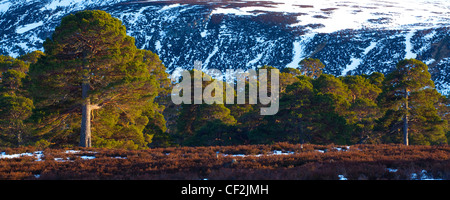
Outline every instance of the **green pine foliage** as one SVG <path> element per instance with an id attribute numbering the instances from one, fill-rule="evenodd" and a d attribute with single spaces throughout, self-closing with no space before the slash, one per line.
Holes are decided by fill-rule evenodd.
<path id="1" fill-rule="evenodd" d="M 102 11 L 83 11 L 63 18 L 60 26 L 56 28 L 55 33 L 44 44 L 45 55 L 30 67 L 31 84 L 30 89 L 37 106 L 35 120 L 41 124 L 38 131 L 42 136 L 58 143 L 67 143 L 76 145 L 81 128 L 80 121 L 84 115 L 80 117 L 81 105 L 88 105 L 92 110 L 91 116 L 92 130 L 92 146 L 102 147 L 135 149 L 148 147 L 155 132 L 146 127 L 157 126 L 161 131 L 165 129 L 163 120 L 154 113 L 164 109 L 153 100 L 159 95 L 163 93 L 168 81 L 165 69 L 157 55 L 149 51 L 137 49 L 134 43 L 134 38 L 126 35 L 126 29 L 119 20 Z M 150 122 L 159 124 L 148 124 Z M 86 93 L 86 97 L 82 96 Z"/>
<path id="2" fill-rule="evenodd" d="M 0 56 L 0 136 L 0 145 L 3 146 L 15 147 L 29 144 L 30 139 L 32 136 L 28 120 L 31 115 L 34 108 L 33 102 L 30 98 L 25 86 L 28 81 L 28 77 L 26 73 L 28 72 L 29 64 L 25 63 L 24 61 L 7 56 Z"/>
<path id="3" fill-rule="evenodd" d="M 195 79 L 199 78 L 203 79 L 204 76 L 210 76 L 202 72 L 201 73 L 201 77 L 197 77 L 193 74 L 197 72 L 195 69 L 190 71 L 191 75 L 191 104 L 186 104 L 182 103 L 180 106 L 178 116 L 176 120 L 176 130 L 175 137 L 179 144 L 184 144 L 186 141 L 186 144 L 192 144 L 193 138 L 202 137 L 202 133 L 198 134 L 196 133 L 202 129 L 205 130 L 204 126 L 205 127 L 209 127 L 211 122 L 215 122 L 215 125 L 219 124 L 228 125 L 233 125 L 236 123 L 236 119 L 231 115 L 231 111 L 223 104 L 214 103 L 210 104 L 206 104 L 202 98 L 202 104 L 194 104 L 195 92 Z M 201 89 L 202 93 L 208 87 L 210 87 L 215 84 L 220 84 L 224 85 L 225 84 L 221 81 L 210 78 L 210 81 L 204 81 L 200 80 L 202 83 L 201 88 L 196 89 Z M 223 95 L 223 99 L 227 99 L 225 95 Z M 223 85 L 222 88 L 226 88 Z M 213 92 L 216 90 L 212 90 Z"/>
<path id="4" fill-rule="evenodd" d="M 322 69 L 326 66 L 318 59 L 308 58 L 306 58 L 299 62 L 299 68 L 302 74 L 311 78 L 315 78 L 319 77 L 322 73 Z"/>
<path id="5" fill-rule="evenodd" d="M 379 105 L 381 109 L 385 114 L 379 121 L 379 127 L 378 131 L 382 132 L 385 141 L 398 143 L 404 141 L 406 136 L 409 139 L 411 144 L 420 144 L 424 145 L 437 144 L 442 144 L 447 143 L 446 133 L 447 125 L 447 121 L 443 120 L 438 114 L 437 106 L 443 97 L 436 90 L 427 66 L 423 62 L 413 59 L 406 59 L 398 63 L 396 69 L 392 73 L 388 74 L 383 84 L 383 92 L 380 96 L 380 101 Z M 407 136 L 401 134 L 409 133 Z"/>

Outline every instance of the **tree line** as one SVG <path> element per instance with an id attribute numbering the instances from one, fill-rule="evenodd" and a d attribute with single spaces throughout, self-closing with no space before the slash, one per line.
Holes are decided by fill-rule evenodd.
<path id="1" fill-rule="evenodd" d="M 135 149 L 143 149 L 151 147 L 256 144 L 268 144 L 282 141 L 294 143 L 333 144 L 370 144 L 393 143 L 428 145 L 448 144 L 450 133 L 449 121 L 450 100 L 436 90 L 427 66 L 423 62 L 413 59 L 401 60 L 392 72 L 386 75 L 376 72 L 369 75 L 359 75 L 335 76 L 321 73 L 324 66 L 318 59 L 308 58 L 300 61 L 298 69 L 288 68 L 280 70 L 280 109 L 276 115 L 266 116 L 260 115 L 261 104 L 186 104 L 176 105 L 171 102 L 170 97 L 173 85 L 163 64 L 155 53 L 137 48 L 133 37 L 126 35 L 126 29 L 119 20 L 102 11 L 82 11 L 63 18 L 53 35 L 43 43 L 44 52 L 36 51 L 18 57 L 0 56 L 0 146 L 9 147 L 31 145 L 41 147 L 70 147 L 74 146 Z M 216 80 L 202 82 L 203 87 Z M 269 65 L 258 69 L 272 69 Z M 219 84 L 230 84 L 219 80 Z"/>

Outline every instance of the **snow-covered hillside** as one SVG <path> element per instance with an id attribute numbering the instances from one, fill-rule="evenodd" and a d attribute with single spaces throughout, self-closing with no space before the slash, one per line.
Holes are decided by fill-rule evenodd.
<path id="1" fill-rule="evenodd" d="M 136 39 L 137 47 L 152 50 L 158 54 L 170 72 L 178 67 L 192 68 L 195 60 L 203 61 L 203 68 L 252 68 L 264 65 L 271 65 L 279 68 L 290 67 L 297 67 L 300 60 L 306 57 L 319 58 L 326 66 L 325 72 L 337 75 L 369 73 L 374 71 L 387 72 L 391 71 L 399 60 L 406 58 L 415 58 L 427 63 L 439 90 L 444 93 L 449 93 L 450 79 L 447 75 L 450 71 L 450 1 L 446 0 L 278 0 L 216 0 L 212 1 L 200 0 L 63 0 L 0 0 L 0 53 L 10 55 L 15 57 L 37 49 L 42 50 L 42 44 L 60 22 L 62 17 L 80 10 L 89 9 L 105 10 L 123 21 L 128 33 Z"/>
<path id="2" fill-rule="evenodd" d="M 258 15 L 267 12 L 295 13 L 300 14 L 297 18 L 298 22 L 290 26 L 306 26 L 310 24 L 322 24 L 322 26 L 312 30 L 316 32 L 330 33 L 345 29 L 380 28 L 398 29 L 401 28 L 410 28 L 414 29 L 421 28 L 431 28 L 440 27 L 444 24 L 449 25 L 449 15 L 450 3 L 445 0 L 398 0 L 394 1 L 366 0 L 341 1 L 331 0 L 269 0 L 265 1 L 255 0 L 250 1 L 265 2 L 270 6 L 264 6 L 266 4 L 237 7 L 224 8 L 220 7 L 215 9 L 212 13 L 217 14 Z"/>

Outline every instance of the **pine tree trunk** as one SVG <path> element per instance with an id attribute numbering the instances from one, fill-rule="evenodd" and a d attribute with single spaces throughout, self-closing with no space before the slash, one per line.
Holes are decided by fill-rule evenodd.
<path id="1" fill-rule="evenodd" d="M 80 142 L 80 146 L 83 147 L 91 147 L 91 109 L 90 100 L 88 96 L 88 92 L 90 87 L 89 79 L 89 75 L 88 73 L 83 76 L 82 89 L 82 97 L 83 101 L 82 108 L 82 116 L 81 127 Z M 89 69 L 85 65 L 84 70 Z"/>
<path id="2" fill-rule="evenodd" d="M 11 123 L 13 133 L 12 131 L 11 134 L 16 136 L 17 141 L 17 145 L 18 147 L 22 146 L 23 142 L 23 125 L 21 121 L 17 120 L 16 120 Z"/>
<path id="3" fill-rule="evenodd" d="M 90 100 L 86 98 L 82 106 L 82 116 L 81 129 L 80 146 L 83 147 L 91 147 L 91 117 L 90 112 L 91 114 L 90 104 Z"/>
<path id="4" fill-rule="evenodd" d="M 22 134 L 22 132 L 20 131 L 18 131 L 17 136 L 18 145 L 19 147 L 23 145 Z"/>
<path id="5" fill-rule="evenodd" d="M 408 92 L 406 88 L 405 90 L 405 112 L 403 122 L 403 128 L 404 140 L 404 144 L 408 146 L 409 145 L 408 126 L 408 112 L 409 108 L 408 101 Z"/>
<path id="6" fill-rule="evenodd" d="M 300 121 L 297 121 L 298 129 L 300 137 L 300 142 L 303 149 L 303 145 L 305 141 L 305 137 L 302 125 L 302 120 L 298 120 Z"/>

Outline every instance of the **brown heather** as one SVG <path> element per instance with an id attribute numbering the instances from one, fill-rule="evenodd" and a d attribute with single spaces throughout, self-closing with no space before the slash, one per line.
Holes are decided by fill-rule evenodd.
<path id="1" fill-rule="evenodd" d="M 295 180 L 337 180 L 341 174 L 349 180 L 410 180 L 412 173 L 420 174 L 425 169 L 428 176 L 437 179 L 450 179 L 450 146 L 414 146 L 392 145 L 355 145 L 344 151 L 339 151 L 336 147 L 347 149 L 343 146 L 331 145 L 326 146 L 306 144 L 301 148 L 300 144 L 277 143 L 272 145 L 252 145 L 230 146 L 157 148 L 137 151 L 90 148 L 80 149 L 78 153 L 65 153 L 66 149 L 45 149 L 43 154 L 42 161 L 36 161 L 35 157 L 25 156 L 18 158 L 7 159 L 7 158 L 0 159 L 0 179 L 40 179 L 100 179 L 104 180 L 115 179 L 183 179 L 191 180 L 202 179 L 215 180 L 234 179 L 259 180 L 265 179 L 276 180 L 282 179 Z M 0 149 L 7 154 L 30 152 L 38 151 L 34 148 L 24 147 L 11 149 Z M 294 153 L 285 155 L 272 155 L 274 150 Z M 95 159 L 85 160 L 79 156 L 95 156 Z M 63 158 L 64 162 L 55 160 L 55 158 Z M 244 154 L 249 156 L 240 156 L 236 154 Z M 388 171 L 394 168 L 398 171 Z M 317 150 L 324 150 L 324 154 Z"/>

